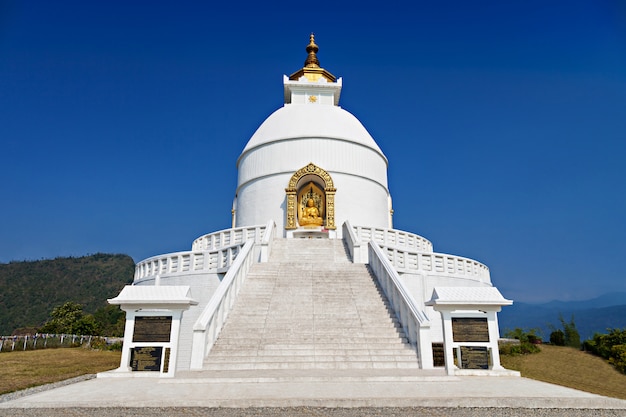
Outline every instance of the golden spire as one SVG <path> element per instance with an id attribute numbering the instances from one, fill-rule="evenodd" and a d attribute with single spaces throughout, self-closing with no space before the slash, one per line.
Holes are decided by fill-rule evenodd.
<path id="1" fill-rule="evenodd" d="M 306 48 L 308 55 L 304 63 L 304 67 L 290 76 L 289 79 L 293 81 L 297 81 L 304 76 L 309 81 L 314 82 L 318 82 L 320 78 L 324 78 L 328 82 L 335 82 L 336 80 L 335 76 L 331 74 L 327 71 L 320 67 L 317 55 L 319 48 L 315 43 L 314 37 L 314 33 L 311 33 L 309 43 Z"/>
<path id="2" fill-rule="evenodd" d="M 314 33 L 311 33 L 310 38 L 310 43 L 307 45 L 306 50 L 308 54 L 306 61 L 305 59 L 304 68 L 320 68 L 319 61 L 316 54 L 320 48 L 314 43 Z"/>

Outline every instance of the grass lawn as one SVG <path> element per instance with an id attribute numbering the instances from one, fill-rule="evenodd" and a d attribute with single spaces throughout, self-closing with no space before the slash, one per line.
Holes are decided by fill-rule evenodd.
<path id="1" fill-rule="evenodd" d="M 112 369 L 119 367 L 121 352 L 101 351 L 91 350 L 80 348 L 42 349 L 43 350 L 7 352 L 0 353 L 0 394 L 16 391 L 31 387 L 59 381 L 82 375 L 95 373 Z"/>
<path id="2" fill-rule="evenodd" d="M 571 348 L 546 345 L 542 345 L 540 353 L 527 355 L 513 356 L 501 356 L 502 363 L 505 368 L 520 371 L 522 376 L 605 396 L 626 399 L 626 375 L 620 373 L 602 359 L 594 355 Z"/>

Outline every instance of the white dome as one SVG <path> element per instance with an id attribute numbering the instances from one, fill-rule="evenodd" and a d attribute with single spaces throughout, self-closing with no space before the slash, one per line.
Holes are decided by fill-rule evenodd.
<path id="1" fill-rule="evenodd" d="M 336 106 L 287 104 L 268 117 L 257 130 L 248 142 L 241 156 L 253 149 L 272 142 L 296 138 L 329 138 L 351 142 L 370 148 L 378 153 L 387 161 L 385 156 L 374 140 L 357 118 L 350 113 Z"/>

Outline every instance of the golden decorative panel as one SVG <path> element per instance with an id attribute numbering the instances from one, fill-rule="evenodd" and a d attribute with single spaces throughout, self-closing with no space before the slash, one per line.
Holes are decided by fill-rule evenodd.
<path id="1" fill-rule="evenodd" d="M 332 230 L 336 229 L 335 220 L 335 215 L 334 198 L 336 190 L 332 178 L 329 173 L 311 162 L 306 166 L 300 169 L 293 174 L 286 189 L 287 208 L 285 229 L 290 230 L 296 229 L 299 227 L 315 227 L 322 224 L 326 229 Z M 304 184 L 301 183 L 305 176 L 313 175 L 319 178 L 319 182 L 310 180 Z"/>

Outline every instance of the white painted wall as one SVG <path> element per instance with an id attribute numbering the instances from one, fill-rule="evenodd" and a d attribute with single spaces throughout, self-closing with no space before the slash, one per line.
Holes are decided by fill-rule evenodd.
<path id="1" fill-rule="evenodd" d="M 270 143 L 248 151 L 239 159 L 239 175 L 236 211 L 237 227 L 262 224 L 271 219 L 275 221 L 280 234 L 284 235 L 286 188 L 292 175 L 298 170 L 311 162 L 330 173 L 337 191 L 335 197 L 335 221 L 341 236 L 340 225 L 349 218 L 354 224 L 366 224 L 375 227 L 390 228 L 389 203 L 389 192 L 387 186 L 387 161 L 377 150 L 352 142 L 328 138 L 297 138 Z"/>

